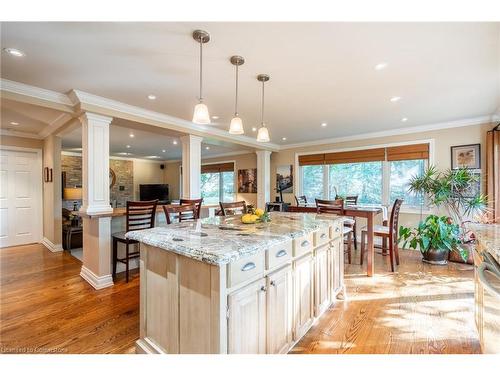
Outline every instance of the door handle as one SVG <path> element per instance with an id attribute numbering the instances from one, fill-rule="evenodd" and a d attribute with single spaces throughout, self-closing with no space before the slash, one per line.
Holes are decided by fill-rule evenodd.
<path id="1" fill-rule="evenodd" d="M 335 232 L 340 232 L 340 228 L 338 227 L 336 227 L 335 230 Z"/>
<path id="2" fill-rule="evenodd" d="M 285 250 L 281 250 L 277 253 L 276 253 L 275 257 L 278 258 L 282 257 L 286 255 L 287 255 L 287 251 Z"/>
<path id="3" fill-rule="evenodd" d="M 320 237 L 322 239 L 326 238 L 328 236 L 324 233 L 322 233 Z"/>
<path id="4" fill-rule="evenodd" d="M 248 271 L 256 268 L 256 267 L 255 263 L 251 262 L 247 263 L 241 268 L 241 271 Z"/>
<path id="5" fill-rule="evenodd" d="M 302 247 L 305 247 L 309 245 L 311 243 L 307 240 L 304 240 L 301 244 Z"/>
<path id="6" fill-rule="evenodd" d="M 259 289 L 263 292 L 266 292 L 267 288 L 264 286 L 263 286 Z"/>
<path id="7" fill-rule="evenodd" d="M 270 285 L 273 286 L 275 286 L 276 285 L 274 280 L 272 280 L 271 282 L 270 280 Z"/>

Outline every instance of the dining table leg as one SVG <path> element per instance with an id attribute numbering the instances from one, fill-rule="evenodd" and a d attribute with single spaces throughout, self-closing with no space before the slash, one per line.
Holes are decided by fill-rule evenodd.
<path id="1" fill-rule="evenodd" d="M 370 212 L 367 216 L 367 253 L 368 251 L 367 260 L 367 276 L 371 278 L 374 274 L 374 214 Z"/>

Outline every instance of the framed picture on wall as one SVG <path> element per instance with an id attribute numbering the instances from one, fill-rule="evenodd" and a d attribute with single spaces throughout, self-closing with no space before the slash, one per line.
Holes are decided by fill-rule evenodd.
<path id="1" fill-rule="evenodd" d="M 451 149 L 451 168 L 454 169 L 464 168 L 473 169 L 481 169 L 481 157 L 480 144 L 472 144 L 468 145 L 452 146 Z"/>
<path id="2" fill-rule="evenodd" d="M 238 172 L 238 193 L 257 193 L 257 169 L 239 169 Z"/>
<path id="3" fill-rule="evenodd" d="M 279 191 L 281 190 L 282 193 L 293 193 L 293 165 L 285 165 L 283 166 L 278 166 L 276 172 L 276 190 Z"/>

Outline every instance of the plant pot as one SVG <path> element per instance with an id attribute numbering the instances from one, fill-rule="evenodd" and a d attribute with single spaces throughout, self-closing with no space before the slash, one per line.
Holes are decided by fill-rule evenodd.
<path id="1" fill-rule="evenodd" d="M 462 244 L 462 246 L 468 250 L 468 256 L 466 260 L 464 261 L 461 257 L 459 253 L 455 251 L 449 252 L 449 255 L 448 260 L 451 262 L 469 264 L 474 264 L 473 260 L 473 256 L 474 244 L 469 243 L 467 244 Z"/>
<path id="2" fill-rule="evenodd" d="M 449 250 L 437 249 L 430 249 L 423 253 L 422 252 L 424 262 L 429 263 L 435 265 L 446 265 L 448 262 Z"/>

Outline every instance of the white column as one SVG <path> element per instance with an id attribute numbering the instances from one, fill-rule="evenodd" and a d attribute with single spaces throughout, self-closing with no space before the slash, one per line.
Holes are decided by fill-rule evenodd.
<path id="1" fill-rule="evenodd" d="M 260 208 L 265 209 L 265 204 L 270 201 L 271 193 L 271 174 L 270 159 L 271 151 L 263 150 L 256 151 L 257 157 L 257 207 Z"/>
<path id="2" fill-rule="evenodd" d="M 112 118 L 88 112 L 79 117 L 82 124 L 82 185 L 83 203 L 80 211 L 83 215 L 83 262 L 80 275 L 96 289 L 100 289 L 114 285 L 111 274 L 111 214 L 113 210 L 110 204 L 109 171 L 109 128 Z"/>
<path id="3" fill-rule="evenodd" d="M 200 190 L 201 160 L 201 143 L 203 138 L 195 135 L 187 135 L 180 138 L 182 143 L 182 198 L 189 199 L 199 199 L 201 196 Z"/>

